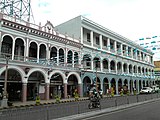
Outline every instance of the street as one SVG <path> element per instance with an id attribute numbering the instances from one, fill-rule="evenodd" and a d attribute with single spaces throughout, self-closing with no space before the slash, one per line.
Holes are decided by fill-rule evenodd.
<path id="1" fill-rule="evenodd" d="M 84 120 L 160 120 L 160 114 L 159 116 L 160 106 L 160 100 L 154 102 L 152 102 L 145 104 L 144 104 L 137 106 L 121 110 L 116 111 L 114 112 L 98 115 L 83 119 Z"/>

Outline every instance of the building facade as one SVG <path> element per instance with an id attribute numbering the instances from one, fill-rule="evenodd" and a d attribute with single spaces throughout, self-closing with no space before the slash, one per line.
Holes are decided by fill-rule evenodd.
<path id="1" fill-rule="evenodd" d="M 151 51 L 146 50 L 138 45 L 127 39 L 83 17 L 79 16 L 58 26 L 54 27 L 49 21 L 43 26 L 39 25 L 35 25 L 27 22 L 18 20 L 15 18 L 0 13 L 0 84 L 0 92 L 2 93 L 4 89 L 5 72 L 8 71 L 7 78 L 7 85 L 8 99 L 11 101 L 20 101 L 25 102 L 29 100 L 34 100 L 37 95 L 46 100 L 54 99 L 57 94 L 62 98 L 66 98 L 69 96 L 73 97 L 74 90 L 77 89 L 80 96 L 87 96 L 88 90 L 95 81 L 98 85 L 98 89 L 102 89 L 105 95 L 107 89 L 113 87 L 115 91 L 115 94 L 119 94 L 119 90 L 125 85 L 132 94 L 134 88 L 136 88 L 138 93 L 143 86 L 149 86 L 154 84 L 153 63 L 153 55 Z M 6 68 L 7 64 L 9 68 Z"/>
<path id="2" fill-rule="evenodd" d="M 36 25 L 10 17 L 1 13 L 0 16 L 0 61 L 0 92 L 3 93 L 4 87 L 5 71 L 8 71 L 7 80 L 7 84 L 8 100 L 13 101 L 22 101 L 24 102 L 28 100 L 34 100 L 37 95 L 40 95 L 41 99 L 54 99 L 55 96 L 58 95 L 62 98 L 67 98 L 69 94 L 72 97 L 74 89 L 78 89 L 80 96 L 82 96 L 81 89 L 81 82 L 79 66 L 80 62 L 79 58 L 83 45 L 77 40 L 58 33 L 54 29 L 53 25 L 48 21 L 43 27 L 40 25 Z M 8 59 L 8 69 L 6 69 L 7 63 Z"/>
<path id="3" fill-rule="evenodd" d="M 90 84 L 96 81 L 98 85 L 98 88 L 104 90 L 104 95 L 109 88 L 114 87 L 115 94 L 119 94 L 121 88 L 124 86 L 128 87 L 128 89 L 132 94 L 135 87 L 138 93 L 143 86 L 151 86 L 154 82 L 154 72 L 153 53 L 149 50 L 147 50 L 137 44 L 118 34 L 92 21 L 82 16 L 77 16 L 79 17 L 74 18 L 55 27 L 59 32 L 67 34 L 77 39 L 81 39 L 81 44 L 83 44 L 83 48 L 81 56 L 84 69 L 82 70 L 81 74 L 81 78 L 83 85 L 83 94 L 87 93 L 87 89 Z"/>

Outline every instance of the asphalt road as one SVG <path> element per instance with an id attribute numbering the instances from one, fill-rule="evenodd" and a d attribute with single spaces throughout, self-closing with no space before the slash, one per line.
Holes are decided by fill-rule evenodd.
<path id="1" fill-rule="evenodd" d="M 98 115 L 87 118 L 82 119 L 85 120 L 160 120 L 160 100 L 157 101 L 148 103 L 133 107 L 121 110 L 116 111 L 114 112 Z"/>

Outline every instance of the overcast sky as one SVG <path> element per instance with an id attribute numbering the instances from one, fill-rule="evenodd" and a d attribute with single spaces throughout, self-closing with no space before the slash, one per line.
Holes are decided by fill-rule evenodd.
<path id="1" fill-rule="evenodd" d="M 32 5 L 32 9 L 36 23 L 38 25 L 40 21 L 43 24 L 45 24 L 47 20 L 51 21 L 54 26 L 55 26 L 68 20 L 78 16 L 82 15 L 91 20 L 125 37 L 135 41 L 136 40 L 140 38 L 145 37 L 160 36 L 160 0 L 32 0 L 31 5 Z"/>

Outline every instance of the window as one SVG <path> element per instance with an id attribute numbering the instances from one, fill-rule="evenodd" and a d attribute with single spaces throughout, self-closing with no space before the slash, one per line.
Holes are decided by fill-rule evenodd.
<path id="1" fill-rule="evenodd" d="M 99 37 L 96 37 L 96 44 L 99 45 Z"/>
<path id="2" fill-rule="evenodd" d="M 90 39 L 90 33 L 87 33 L 87 42 L 91 42 Z"/>
<path id="3" fill-rule="evenodd" d="M 107 41 L 105 40 L 103 40 L 103 46 L 107 46 Z"/>

